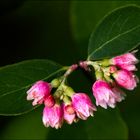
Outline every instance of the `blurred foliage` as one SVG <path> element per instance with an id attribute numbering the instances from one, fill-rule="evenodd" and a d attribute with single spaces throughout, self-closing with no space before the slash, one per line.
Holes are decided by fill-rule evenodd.
<path id="1" fill-rule="evenodd" d="M 41 117 L 40 117 L 42 113 L 42 108 L 38 108 L 40 109 L 36 109 L 36 110 L 29 113 L 21 116 L 16 116 L 18 117 L 14 118 L 13 119 L 8 125 L 8 127 L 5 127 L 2 134 L 1 135 L 1 139 L 45 139 L 47 135 L 47 134 L 49 131 L 49 129 L 46 129 L 42 124 L 41 118 L 42 119 Z"/>
<path id="2" fill-rule="evenodd" d="M 90 117 L 88 120 L 84 121 L 80 120 L 77 124 L 67 125 L 67 124 L 57 131 L 56 131 L 52 129 L 51 130 L 48 134 L 48 139 L 53 139 L 55 140 L 57 136 L 57 139 L 75 139 L 73 140 L 82 139 L 88 140 L 99 139 L 127 139 L 127 129 L 125 124 L 122 120 L 118 113 L 118 110 L 116 109 L 109 109 L 107 110 L 103 109 L 99 109 L 96 113 L 95 117 L 94 118 Z"/>
<path id="3" fill-rule="evenodd" d="M 136 1 L 131 2 L 111 1 L 106 2 L 104 1 L 66 1 L 25 0 L 20 1 L 16 0 L 2 0 L 0 3 L 0 20 L 1 18 L 0 27 L 1 33 L 0 50 L 0 66 L 5 65 L 20 61 L 27 59 L 39 58 L 43 58 L 51 59 L 63 65 L 69 65 L 87 57 L 88 38 L 98 22 L 106 13 L 115 8 L 121 6 L 131 3 L 135 4 L 139 4 L 140 2 Z M 94 118 L 90 118 L 86 121 L 80 121 L 79 123 L 71 125 L 64 125 L 62 129 L 56 130 L 49 128 L 45 128 L 42 124 L 42 107 L 25 115 L 14 117 L 0 117 L 0 122 L 1 128 L 0 135 L 0 139 L 66 139 L 66 137 L 80 139 L 98 139 L 100 138 L 127 139 L 127 125 L 129 130 L 129 138 L 140 139 L 140 119 L 139 121 L 140 115 L 139 108 L 140 104 L 139 99 L 140 85 L 134 92 L 134 95 L 129 92 L 126 100 L 119 104 L 124 121 L 122 119 L 118 112 L 118 109 L 112 110 L 105 110 L 98 108 Z M 91 92 L 91 82 L 83 76 L 81 71 L 78 72 L 70 77 L 70 84 L 74 86 L 76 91 Z M 140 58 L 139 52 L 138 57 Z"/>
<path id="4" fill-rule="evenodd" d="M 127 125 L 129 129 L 129 135 L 130 139 L 140 139 L 140 132 L 139 134 L 140 126 L 140 110 L 139 112 L 140 103 L 139 98 L 140 100 L 140 85 L 138 85 L 138 87 L 132 92 L 128 91 L 130 92 L 125 91 L 127 92 L 127 97 L 124 103 L 121 103 L 120 106 L 121 112 L 124 119 L 127 124 Z M 136 73 L 140 80 L 140 71 L 139 73 L 140 68 L 140 64 L 137 65 L 138 71 Z M 140 54 L 138 51 L 137 56 L 140 61 Z"/>
<path id="5" fill-rule="evenodd" d="M 126 139 L 128 134 L 127 133 L 127 129 L 125 124 L 122 120 L 120 116 L 118 114 L 118 110 L 116 109 L 111 109 L 107 110 L 101 109 L 97 112 L 95 117 L 94 118 L 90 118 L 86 121 L 80 121 L 77 123 L 71 125 L 65 124 L 64 125 L 61 129 L 57 130 L 50 128 L 45 128 L 42 124 L 41 118 L 42 112 L 42 108 L 40 108 L 27 114 L 14 118 L 8 125 L 8 127 L 4 128 L 4 129 L 1 134 L 1 139 L 47 139 L 51 140 L 60 139 L 84 139 L 88 140 L 97 139 Z M 108 124 L 111 123 L 111 125 Z"/>

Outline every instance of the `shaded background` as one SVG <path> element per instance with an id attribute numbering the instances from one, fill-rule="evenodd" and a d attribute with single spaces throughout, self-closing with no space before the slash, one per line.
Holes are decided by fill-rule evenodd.
<path id="1" fill-rule="evenodd" d="M 126 5 L 131 3 L 139 5 L 140 2 L 136 1 L 123 1 L 125 2 L 117 1 L 60 1 L 30 0 L 1 0 L 0 4 L 0 65 L 2 66 L 29 59 L 44 58 L 53 60 L 63 65 L 69 65 L 73 63 L 76 63 L 81 60 L 86 59 L 87 55 L 87 51 L 88 41 L 90 34 L 102 17 L 110 11 L 120 6 Z M 25 115 L 13 117 L 8 117 L 0 116 L 0 138 L 3 139 L 64 139 L 68 138 L 83 139 L 116 139 L 140 139 L 140 100 L 140 86 L 139 85 L 133 93 L 129 91 L 126 100 L 119 104 L 120 114 L 118 108 L 105 110 L 99 107 L 97 112 L 95 118 L 91 118 L 86 121 L 80 121 L 79 123 L 71 125 L 64 125 L 62 129 L 56 130 L 49 128 L 45 128 L 42 124 L 42 107 L 39 108 Z M 84 76 L 82 71 L 77 71 L 70 78 L 70 84 L 74 87 L 76 91 L 83 91 L 89 93 L 92 83 Z M 139 52 L 137 54 L 138 58 L 140 58 Z M 140 78 L 140 75 L 137 71 L 137 73 Z M 140 65 L 138 65 L 138 66 L 140 70 Z"/>

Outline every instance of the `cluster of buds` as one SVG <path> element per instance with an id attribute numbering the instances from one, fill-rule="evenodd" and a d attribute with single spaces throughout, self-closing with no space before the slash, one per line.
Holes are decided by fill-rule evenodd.
<path id="1" fill-rule="evenodd" d="M 94 61 L 88 61 L 80 62 L 80 66 L 85 69 L 87 70 L 88 68 L 86 67 L 91 66 L 95 69 L 95 72 L 96 80 L 92 87 L 93 94 L 96 100 L 96 104 L 97 106 L 99 105 L 104 108 L 107 109 L 107 106 L 114 108 L 117 102 L 120 102 L 125 99 L 126 94 L 123 92 L 121 88 L 124 88 L 128 90 L 132 90 L 136 87 L 138 82 L 138 77 L 133 72 L 137 70 L 135 64 L 139 63 L 135 56 L 134 52 L 130 53 L 127 53 L 119 56 L 114 57 L 110 59 L 106 59 L 101 61 L 92 62 Z"/>
<path id="2" fill-rule="evenodd" d="M 44 104 L 43 116 L 42 119 L 45 126 L 47 127 L 51 126 L 51 127 L 56 129 L 61 127 L 64 121 L 71 125 L 75 121 L 76 123 L 79 119 L 86 120 L 89 116 L 93 116 L 96 109 L 95 105 L 92 102 L 90 98 L 86 93 L 80 92 L 76 93 L 71 87 L 67 85 L 66 80 L 69 75 L 75 70 L 77 69 L 78 65 L 74 64 L 74 65 L 70 66 L 67 70 L 63 76 L 53 80 L 49 83 L 44 81 L 39 81 L 34 84 L 27 92 L 27 100 L 33 100 L 32 105 L 34 106 L 40 104 Z M 138 82 L 138 78 L 134 75 L 134 71 L 136 71 L 136 67 L 135 65 L 138 61 L 133 53 L 128 53 L 110 59 L 106 59 L 101 61 L 85 61 L 79 62 L 79 66 L 87 71 L 91 71 L 91 67 L 93 67 L 95 71 L 96 80 L 93 84 L 92 89 L 93 95 L 96 101 L 96 106 L 100 106 L 106 109 L 109 105 L 109 107 L 114 108 L 117 102 L 120 102 L 125 99 L 126 94 L 122 90 L 121 88 L 126 88 L 124 89 L 132 90 L 136 87 Z"/>
<path id="3" fill-rule="evenodd" d="M 47 127 L 52 126 L 50 127 L 55 128 L 57 129 L 61 127 L 64 121 L 65 121 L 69 124 L 73 124 L 71 123 L 76 122 L 80 119 L 85 120 L 90 116 L 93 116 L 94 111 L 96 111 L 96 108 L 92 102 L 90 98 L 87 94 L 83 93 L 75 93 L 73 89 L 67 85 L 66 84 L 66 79 L 71 72 L 73 72 L 78 66 L 79 65 L 75 64 L 71 66 L 62 77 L 53 80 L 49 83 L 44 81 L 39 81 L 34 84 L 27 92 L 27 100 L 33 100 L 32 105 L 34 106 L 38 104 L 44 104 L 45 108 L 44 106 L 42 121 L 43 119 L 43 124 Z M 54 93 L 53 91 L 54 88 Z"/>

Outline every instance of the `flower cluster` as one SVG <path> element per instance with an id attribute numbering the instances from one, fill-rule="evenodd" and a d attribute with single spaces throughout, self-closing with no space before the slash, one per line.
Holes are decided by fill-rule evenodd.
<path id="1" fill-rule="evenodd" d="M 65 121 L 69 124 L 73 124 L 71 123 L 76 122 L 80 119 L 85 120 L 91 115 L 92 117 L 95 110 L 96 112 L 96 108 L 92 102 L 90 98 L 87 94 L 83 93 L 75 93 L 73 89 L 65 84 L 67 83 L 65 82 L 68 75 L 77 68 L 77 65 L 72 65 L 66 72 L 62 77 L 52 80 L 51 84 L 44 81 L 39 81 L 34 84 L 27 92 L 27 100 L 33 100 L 32 105 L 34 106 L 38 104 L 44 104 L 43 117 L 42 119 L 45 126 L 47 127 L 51 126 L 53 128 L 55 127 L 56 129 L 61 127 L 64 121 Z M 53 90 L 51 89 L 55 89 L 55 92 L 53 93 L 52 94 Z"/>
<path id="2" fill-rule="evenodd" d="M 134 53 L 128 53 L 118 56 L 117 56 L 111 59 L 107 59 L 102 61 L 92 62 L 87 62 L 88 64 L 93 66 L 95 68 L 95 72 L 97 81 L 93 84 L 92 88 L 93 94 L 96 100 L 96 104 L 97 106 L 99 105 L 104 108 L 106 109 L 107 107 L 108 106 L 112 108 L 114 108 L 117 102 L 121 102 L 125 97 L 126 96 L 124 92 L 120 89 L 123 88 L 124 88 L 128 90 L 132 90 L 137 86 L 138 80 L 137 76 L 132 72 L 137 70 L 135 64 L 139 62 L 138 61 L 135 56 Z"/>
<path id="3" fill-rule="evenodd" d="M 27 92 L 27 100 L 33 100 L 32 105 L 34 106 L 40 104 L 44 104 L 43 117 L 42 119 L 45 126 L 47 127 L 51 126 L 51 127 L 56 129 L 61 127 L 64 121 L 65 121 L 69 124 L 76 122 L 80 119 L 85 120 L 90 116 L 93 116 L 96 109 L 95 105 L 92 102 L 90 98 L 86 93 L 80 92 L 76 93 L 73 89 L 66 84 L 66 79 L 73 71 L 77 69 L 78 65 L 74 64 L 69 68 L 63 76 L 53 80 L 49 83 L 44 81 L 37 81 Z M 135 65 L 138 61 L 133 53 L 127 53 L 110 59 L 106 59 L 101 61 L 83 61 L 79 63 L 79 66 L 87 71 L 92 71 L 91 67 L 93 67 L 95 71 L 96 80 L 93 84 L 92 89 L 93 95 L 96 101 L 96 105 L 107 109 L 108 106 L 114 108 L 117 102 L 120 102 L 125 99 L 125 94 L 121 88 L 126 88 L 124 89 L 132 90 L 136 87 L 138 82 L 138 78 L 134 75 L 134 71 L 136 71 L 136 67 Z"/>

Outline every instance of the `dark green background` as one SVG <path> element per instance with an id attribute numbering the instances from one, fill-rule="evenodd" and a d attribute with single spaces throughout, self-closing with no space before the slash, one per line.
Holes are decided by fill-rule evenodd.
<path id="1" fill-rule="evenodd" d="M 139 5 L 140 2 L 136 1 L 98 1 L 61 1 L 29 0 L 0 0 L 0 35 L 1 33 L 0 42 L 0 65 L 2 66 L 29 59 L 45 58 L 53 60 L 63 65 L 69 65 L 73 63 L 76 63 L 82 59 L 87 59 L 87 51 L 88 41 L 90 34 L 100 19 L 108 12 L 120 6 L 126 5 L 131 3 Z M 127 134 L 126 131 L 121 134 L 123 129 L 128 130 L 129 139 L 140 139 L 140 100 L 140 86 L 133 92 L 128 92 L 127 99 L 118 105 L 122 114 L 117 117 L 115 115 L 117 109 L 113 110 L 112 109 L 106 110 L 99 108 L 95 120 L 90 124 L 91 118 L 86 121 L 81 121 L 78 123 L 71 126 L 65 124 L 61 130 L 54 130 L 50 128 L 45 128 L 42 124 L 42 107 L 25 115 L 13 117 L 8 117 L 0 116 L 0 138 L 5 139 L 51 139 L 65 139 L 65 137 L 79 139 L 98 139 L 100 138 L 105 139 L 109 138 L 118 139 L 126 138 Z M 92 83 L 81 74 L 83 72 L 79 71 L 72 75 L 70 82 L 77 91 L 86 91 L 90 93 L 90 87 Z M 123 124 L 119 128 L 116 124 L 121 120 Z M 90 128 L 91 125 L 96 125 L 95 129 Z M 114 113 L 114 118 L 108 118 Z M 100 120 L 100 125 L 95 122 Z M 137 55 L 140 59 L 139 51 Z M 115 124 L 110 124 L 111 120 Z M 104 112 L 108 112 L 107 116 Z M 137 73 L 140 78 L 140 75 L 137 71 Z M 113 134 L 115 130 L 117 133 Z M 80 82 L 82 78 L 83 82 Z M 96 132 L 96 135 L 92 134 Z"/>

